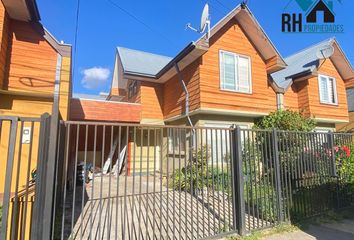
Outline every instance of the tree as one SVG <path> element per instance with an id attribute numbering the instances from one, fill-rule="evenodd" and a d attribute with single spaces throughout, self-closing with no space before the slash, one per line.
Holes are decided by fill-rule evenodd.
<path id="1" fill-rule="evenodd" d="M 257 129 L 272 129 L 274 128 L 279 130 L 296 131 L 311 131 L 315 128 L 316 124 L 314 120 L 310 118 L 303 115 L 302 112 L 298 112 L 290 110 L 280 110 L 270 113 L 269 115 L 262 118 L 257 121 L 254 127 Z"/>

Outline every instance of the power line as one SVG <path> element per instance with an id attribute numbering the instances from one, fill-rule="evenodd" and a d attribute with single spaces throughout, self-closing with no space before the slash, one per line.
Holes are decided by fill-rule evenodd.
<path id="1" fill-rule="evenodd" d="M 73 66 L 72 70 L 73 82 L 75 79 L 75 74 L 76 58 L 77 46 L 77 42 L 79 26 L 79 22 L 80 8 L 80 4 L 81 0 L 77 0 L 76 18 L 75 29 L 74 45 L 73 62 Z"/>
<path id="2" fill-rule="evenodd" d="M 157 31 L 148 25 L 143 21 L 141 20 L 136 16 L 116 3 L 111 0 L 107 0 L 111 5 L 119 9 L 126 14 L 142 25 L 146 27 L 146 28 L 152 32 L 157 34 L 164 38 L 166 40 L 175 45 L 177 44 L 163 34 L 161 32 Z"/>
<path id="3" fill-rule="evenodd" d="M 219 0 L 215 0 L 218 4 L 219 2 L 219 6 L 220 5 L 223 7 L 228 11 L 232 10 L 231 9 Z"/>

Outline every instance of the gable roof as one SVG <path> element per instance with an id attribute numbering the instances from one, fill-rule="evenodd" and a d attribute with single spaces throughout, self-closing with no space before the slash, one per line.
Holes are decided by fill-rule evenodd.
<path id="1" fill-rule="evenodd" d="M 298 78 L 305 75 L 312 74 L 317 74 L 317 69 L 320 64 L 320 60 L 317 56 L 317 52 L 325 47 L 329 45 L 333 46 L 335 50 L 334 54 L 330 57 L 343 79 L 346 80 L 354 77 L 354 71 L 352 67 L 338 43 L 335 38 L 331 38 L 311 46 L 296 53 L 290 56 L 285 58 L 288 67 L 284 69 L 274 73 L 270 75 L 272 79 L 276 84 L 277 86 L 285 91 L 292 85 L 294 79 Z"/>
<path id="2" fill-rule="evenodd" d="M 125 73 L 135 74 L 139 75 L 150 76 L 152 77 L 157 75 L 172 59 L 171 57 L 164 56 L 136 50 L 120 47 L 118 47 L 117 50 Z"/>
<path id="3" fill-rule="evenodd" d="M 135 76 L 144 77 L 139 80 L 155 81 L 154 82 L 162 83 L 168 80 L 175 74 L 174 66 L 177 62 L 181 70 L 182 70 L 205 53 L 209 48 L 209 42 L 206 38 L 206 33 L 195 42 L 190 43 L 173 58 L 170 58 L 165 56 L 129 49 L 119 47 L 117 53 L 117 58 L 120 59 L 123 69 L 123 74 L 127 75 L 132 75 L 131 78 Z M 243 5 L 239 5 L 211 28 L 210 37 L 211 38 L 232 19 L 236 19 L 259 52 L 262 58 L 266 60 L 277 57 L 279 64 L 284 68 L 286 64 L 279 52 L 272 43 L 247 6 Z M 117 85 L 116 83 L 112 83 L 112 86 Z M 117 79 L 113 79 L 113 81 L 117 81 Z"/>

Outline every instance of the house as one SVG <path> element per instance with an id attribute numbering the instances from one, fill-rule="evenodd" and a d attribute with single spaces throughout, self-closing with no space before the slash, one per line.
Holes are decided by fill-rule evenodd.
<path id="1" fill-rule="evenodd" d="M 328 1 L 328 3 L 322 0 L 319 0 L 317 3 L 315 0 L 315 3 L 313 7 L 309 13 L 307 15 L 307 22 L 310 23 L 315 23 L 320 20 L 318 19 L 317 18 L 317 13 L 319 12 L 323 12 L 323 17 L 324 15 L 323 22 L 328 23 L 333 23 L 335 20 L 335 15 L 333 12 L 333 1 Z"/>
<path id="2" fill-rule="evenodd" d="M 61 119 L 67 120 L 69 116 L 69 101 L 71 97 L 71 46 L 58 41 L 40 22 L 40 15 L 35 0 L 26 1 L 20 0 L 1 0 L 0 5 L 0 116 L 15 116 L 22 119 L 18 124 L 16 134 L 16 142 L 13 169 L 17 169 L 12 176 L 12 183 L 9 196 L 13 197 L 18 191 L 20 210 L 26 205 L 28 209 L 27 213 L 20 216 L 14 216 L 20 223 L 27 217 L 28 223 L 25 230 L 21 232 L 23 238 L 29 239 L 31 214 L 34 196 L 34 187 L 31 187 L 27 195 L 23 193 L 27 183 L 28 170 L 32 171 L 36 169 L 40 131 L 39 122 L 30 122 L 45 113 L 52 114 L 54 96 L 59 96 L 59 110 Z M 6 122 L 0 122 L 0 163 L 3 169 L 0 174 L 0 202 L 3 203 L 3 195 L 7 163 L 10 131 L 10 124 Z M 19 141 L 26 133 L 33 136 L 29 141 Z M 20 200 L 25 196 L 29 198 L 28 202 Z M 20 226 L 18 232 L 20 233 Z"/>
<path id="3" fill-rule="evenodd" d="M 303 111 L 305 115 L 313 117 L 318 123 L 318 128 L 334 128 L 336 123 L 348 121 L 347 104 L 345 88 L 345 83 L 354 77 L 354 72 L 338 43 L 335 39 L 330 39 L 314 45 L 286 58 L 281 56 L 248 8 L 239 6 L 232 11 L 212 28 L 209 40 L 204 36 L 195 42 L 190 44 L 173 58 L 131 49 L 117 47 L 116 56 L 112 85 L 109 100 L 114 101 L 120 101 L 141 104 L 141 116 L 140 123 L 168 125 L 189 124 L 186 116 L 190 116 L 193 126 L 229 126 L 235 123 L 245 127 L 251 127 L 255 120 L 281 108 Z M 329 46 L 334 49 L 333 55 L 327 59 L 318 56 L 318 52 Z M 188 95 L 188 105 L 185 104 Z"/>
<path id="4" fill-rule="evenodd" d="M 120 122 L 133 122 L 153 126 L 176 125 L 183 126 L 220 127 L 227 128 L 234 124 L 250 129 L 256 120 L 279 109 L 291 109 L 302 112 L 307 116 L 316 119 L 318 130 L 334 130 L 337 123 L 345 123 L 349 121 L 345 84 L 354 78 L 354 71 L 336 40 L 330 39 L 314 45 L 286 58 L 282 57 L 255 18 L 247 6 L 238 6 L 211 28 L 209 39 L 205 35 L 196 41 L 189 44 L 176 55 L 172 57 L 121 47 L 117 47 L 111 90 L 106 101 L 71 100 L 71 104 L 81 111 L 81 116 L 72 106 L 72 116 L 77 120 L 81 119 L 106 121 L 108 119 Z M 152 146 L 148 144 L 148 136 L 141 131 L 142 136 L 131 133 L 128 137 L 128 163 L 135 163 L 146 171 L 149 165 L 146 154 L 155 150 L 158 156 L 170 156 L 178 146 L 174 146 L 181 139 L 189 145 L 193 146 L 192 133 L 176 136 L 171 132 L 163 132 L 164 140 Z M 227 137 L 214 132 L 212 139 L 210 131 L 207 135 L 209 142 L 221 137 L 226 141 Z M 325 49 L 333 49 L 333 54 L 326 58 L 319 54 Z M 137 147 L 143 149 L 132 156 L 131 150 Z M 101 154 L 98 149 L 98 155 L 107 158 L 107 153 Z M 103 109 L 109 104 L 110 112 Z M 182 150 L 188 152 L 187 147 L 182 146 Z M 79 147 L 79 152 L 84 150 L 84 146 Z M 110 136 L 106 129 L 106 136 Z M 129 112 L 133 115 L 128 117 Z M 168 157 L 162 161 L 167 161 Z"/>
<path id="5" fill-rule="evenodd" d="M 283 93 L 277 93 L 281 108 L 303 111 L 304 116 L 313 117 L 317 124 L 319 130 L 335 130 L 335 124 L 348 122 L 348 107 L 346 93 L 346 84 L 353 80 L 354 72 L 344 53 L 335 39 L 328 39 L 292 55 L 284 59 L 289 66 L 285 69 L 271 74 L 271 79 L 277 82 L 278 86 L 283 89 Z M 321 57 L 321 49 L 327 49 L 333 47 L 333 54 L 328 58 Z"/>
<path id="6" fill-rule="evenodd" d="M 354 80 L 351 81 L 346 84 L 347 90 L 347 97 L 348 103 L 349 119 L 349 123 L 347 123 L 337 124 L 336 127 L 337 131 L 344 131 L 353 132 L 354 130 Z"/>

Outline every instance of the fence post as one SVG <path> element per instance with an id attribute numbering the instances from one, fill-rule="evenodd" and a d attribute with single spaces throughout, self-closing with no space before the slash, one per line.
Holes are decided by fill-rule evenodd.
<path id="1" fill-rule="evenodd" d="M 233 203 L 233 223 L 234 227 L 238 232 L 241 236 L 245 234 L 245 212 L 244 189 L 244 178 L 242 164 L 242 159 L 241 136 L 241 131 L 239 126 L 233 126 L 232 141 L 232 159 L 231 163 L 232 171 L 232 181 Z"/>
<path id="2" fill-rule="evenodd" d="M 2 206 L 2 219 L 0 235 L 0 239 L 7 239 L 8 221 L 10 207 L 11 191 L 12 177 L 13 179 L 12 172 L 13 174 L 14 161 L 16 146 L 16 138 L 17 134 L 18 118 L 16 117 L 12 117 L 6 118 L 6 117 L 2 119 L 10 120 L 11 121 L 11 125 L 9 134 L 7 160 L 6 164 L 5 177 L 5 182 L 3 199 Z"/>
<path id="3" fill-rule="evenodd" d="M 328 135 L 328 144 L 329 150 L 331 154 L 332 168 L 332 176 L 335 180 L 336 188 L 336 204 L 338 209 L 340 208 L 340 204 L 339 187 L 340 187 L 339 180 L 336 167 L 336 161 L 334 147 L 334 136 L 333 132 L 329 132 Z"/>
<path id="4" fill-rule="evenodd" d="M 281 176 L 280 167 L 279 155 L 278 144 L 278 138 L 277 131 L 278 130 L 274 129 L 272 131 L 272 135 L 273 155 L 274 159 L 275 175 L 276 190 L 277 195 L 278 211 L 277 209 L 278 221 L 280 222 L 284 222 L 284 218 L 283 214 L 284 208 L 282 198 Z"/>

